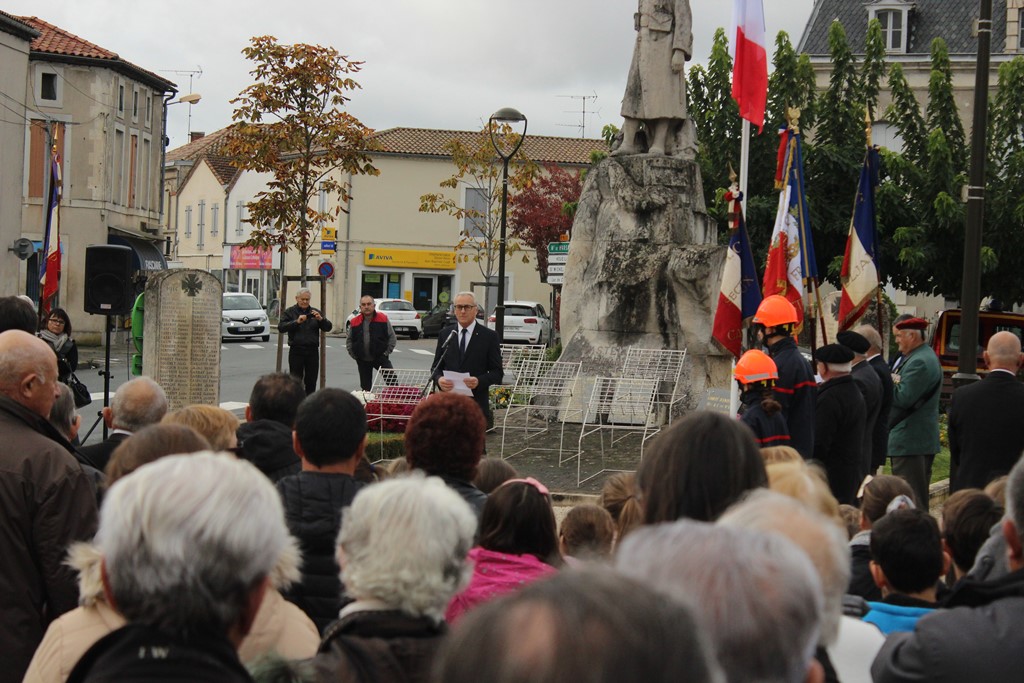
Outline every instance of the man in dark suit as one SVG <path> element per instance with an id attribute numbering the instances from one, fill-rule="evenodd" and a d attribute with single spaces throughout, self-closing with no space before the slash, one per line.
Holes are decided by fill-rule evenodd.
<path id="1" fill-rule="evenodd" d="M 951 461 L 954 467 L 950 491 L 973 487 L 982 488 L 993 479 L 1010 471 L 1024 450 L 1024 386 L 1015 376 L 1022 363 L 1021 342 L 1013 332 L 1001 331 L 990 337 L 984 357 L 989 373 L 983 380 L 961 387 L 954 392 L 948 416 Z"/>
<path id="2" fill-rule="evenodd" d="M 434 378 L 442 391 L 452 391 L 455 387 L 453 382 L 443 377 L 444 370 L 470 374 L 465 382 L 489 423 L 491 419 L 489 400 L 489 386 L 502 381 L 503 373 L 499 341 L 496 333 L 478 323 L 476 316 L 477 304 L 472 292 L 461 292 L 455 296 L 454 307 L 457 324 L 443 329 L 439 335 L 434 361 L 435 371 Z"/>
<path id="3" fill-rule="evenodd" d="M 892 375 L 888 364 L 882 355 L 882 341 L 880 333 L 874 328 L 868 325 L 857 326 L 854 331 L 867 339 L 870 345 L 866 354 L 868 363 L 875 371 L 881 382 L 882 391 L 880 408 L 872 435 L 871 459 L 869 473 L 873 475 L 885 464 L 888 452 L 888 429 L 893 397 L 893 386 Z"/>
<path id="4" fill-rule="evenodd" d="M 103 471 L 112 453 L 120 443 L 142 428 L 159 422 L 167 412 L 168 402 L 164 391 L 152 378 L 140 376 L 125 383 L 118 388 L 113 397 L 109 406 L 103 408 L 102 413 L 107 428 L 111 430 L 107 439 L 99 443 L 79 448 L 80 454 L 98 469 Z"/>
<path id="5" fill-rule="evenodd" d="M 853 351 L 840 344 L 828 344 L 817 349 L 814 355 L 817 365 L 817 372 L 824 380 L 816 394 L 814 437 L 814 458 L 823 464 L 827 472 L 829 485 L 833 495 L 840 504 L 855 504 L 858 487 L 861 481 L 859 477 L 862 461 L 862 449 L 865 443 L 863 436 L 866 430 L 866 408 L 863 397 L 852 376 Z"/>
<path id="6" fill-rule="evenodd" d="M 838 333 L 836 338 L 839 343 L 854 352 L 852 376 L 864 399 L 866 410 L 866 422 L 861 455 L 861 464 L 859 475 L 861 482 L 871 472 L 870 467 L 873 444 L 872 440 L 882 402 L 882 383 L 874 369 L 865 359 L 871 343 L 862 335 L 856 331 L 846 330 Z"/>

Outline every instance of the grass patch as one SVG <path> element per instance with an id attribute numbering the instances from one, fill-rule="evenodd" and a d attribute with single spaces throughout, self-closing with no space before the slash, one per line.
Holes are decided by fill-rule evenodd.
<path id="1" fill-rule="evenodd" d="M 948 447 L 944 447 L 935 457 L 933 463 L 931 483 L 935 483 L 949 478 L 950 472 L 950 452 Z M 884 467 L 884 473 L 888 475 L 892 475 L 891 464 L 887 463 Z"/>
<path id="2" fill-rule="evenodd" d="M 366 452 L 371 461 L 382 459 L 390 460 L 405 457 L 404 450 L 404 435 L 400 433 L 373 431 L 367 431 L 368 441 Z"/>

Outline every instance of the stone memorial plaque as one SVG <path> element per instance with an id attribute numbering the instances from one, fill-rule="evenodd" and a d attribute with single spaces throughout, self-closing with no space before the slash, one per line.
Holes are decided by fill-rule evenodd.
<path id="1" fill-rule="evenodd" d="M 720 413 L 730 416 L 734 416 L 730 407 L 730 393 L 728 389 L 709 388 L 701 400 L 698 409 Z"/>
<path id="2" fill-rule="evenodd" d="M 209 272 L 191 269 L 174 269 L 150 275 L 146 286 L 145 301 L 143 372 L 162 386 L 167 394 L 170 411 L 192 404 L 219 405 L 222 292 L 222 284 Z"/>

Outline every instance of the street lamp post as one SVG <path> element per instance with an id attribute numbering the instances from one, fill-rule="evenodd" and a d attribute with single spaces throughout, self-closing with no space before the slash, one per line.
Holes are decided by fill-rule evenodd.
<path id="1" fill-rule="evenodd" d="M 976 65 L 970 171 L 967 195 L 967 217 L 964 242 L 964 257 L 961 302 L 961 332 L 958 371 L 952 378 L 955 388 L 978 380 L 976 356 L 973 351 L 978 345 L 978 337 L 980 293 L 980 264 L 984 218 L 986 148 L 987 108 L 989 81 L 989 56 L 992 24 L 991 15 L 992 0 L 980 0 L 978 35 L 978 51 Z"/>
<path id="2" fill-rule="evenodd" d="M 515 108 L 505 107 L 492 114 L 489 120 L 489 131 L 492 144 L 503 162 L 502 193 L 497 292 L 497 303 L 495 309 L 495 330 L 498 336 L 499 343 L 503 343 L 505 299 L 505 269 L 507 222 L 508 176 L 509 161 L 517 153 L 525 138 L 527 126 L 527 118 Z M 506 152 L 496 139 L 495 134 L 496 129 L 504 124 L 516 124 L 523 123 L 523 131 L 510 151 Z"/>

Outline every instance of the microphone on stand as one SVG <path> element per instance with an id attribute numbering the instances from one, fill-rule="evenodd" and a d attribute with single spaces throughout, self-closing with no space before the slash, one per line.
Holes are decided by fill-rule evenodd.
<path id="1" fill-rule="evenodd" d="M 457 337 L 457 327 L 452 329 L 451 333 L 444 343 L 442 345 L 442 350 L 445 350 L 452 340 Z"/>

